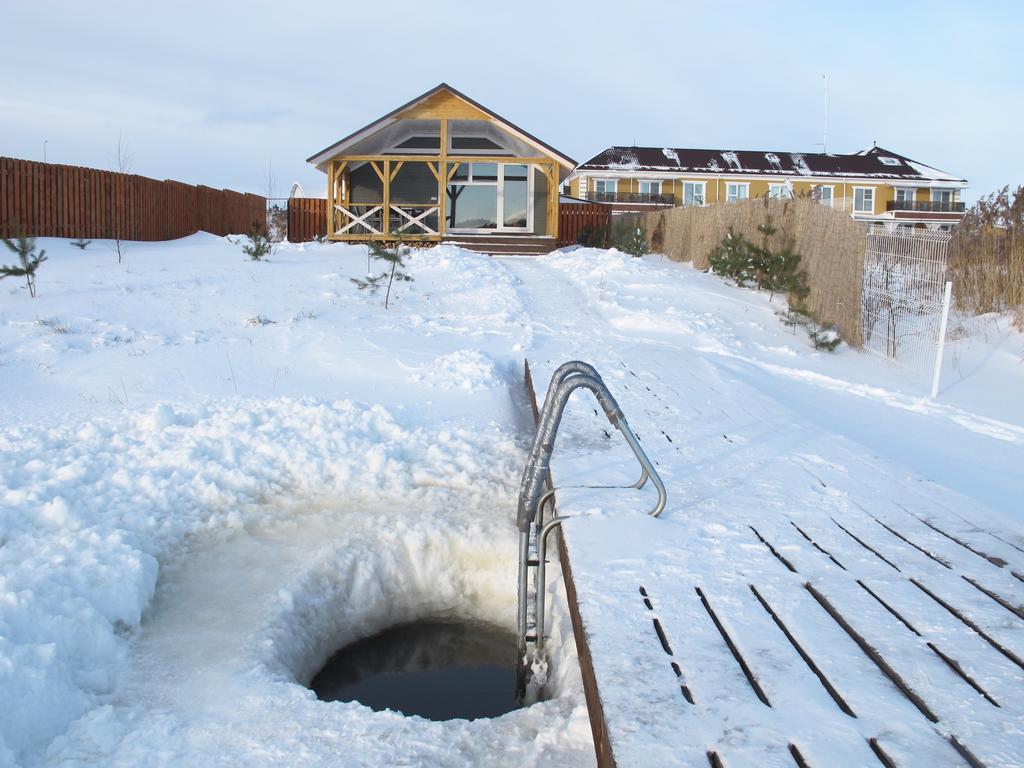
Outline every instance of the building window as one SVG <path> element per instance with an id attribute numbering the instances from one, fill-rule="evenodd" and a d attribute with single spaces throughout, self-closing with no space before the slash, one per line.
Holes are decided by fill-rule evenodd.
<path id="1" fill-rule="evenodd" d="M 571 195 L 571 183 L 567 181 L 561 185 L 561 194 L 565 196 Z"/>
<path id="2" fill-rule="evenodd" d="M 953 201 L 953 191 L 947 189 L 943 190 L 939 189 L 933 189 L 931 192 L 931 199 L 932 203 L 938 203 L 944 206 L 949 206 Z"/>
<path id="3" fill-rule="evenodd" d="M 703 206 L 705 203 L 705 182 L 683 182 L 683 204 L 686 206 Z"/>
<path id="4" fill-rule="evenodd" d="M 643 194 L 660 195 L 661 189 L 661 181 L 640 181 L 640 192 Z"/>
<path id="5" fill-rule="evenodd" d="M 812 189 L 812 198 L 816 200 L 821 204 L 829 207 L 833 207 L 833 187 L 830 185 L 818 185 Z"/>
<path id="6" fill-rule="evenodd" d="M 748 198 L 749 184 L 747 183 L 727 183 L 726 188 L 726 198 L 727 202 L 731 202 Z"/>
<path id="7" fill-rule="evenodd" d="M 788 198 L 792 198 L 792 193 L 787 184 L 783 183 L 773 183 L 769 185 L 769 190 L 768 197 L 776 199 Z"/>
<path id="8" fill-rule="evenodd" d="M 595 179 L 594 183 L 595 199 L 599 200 L 606 199 L 614 200 L 617 185 L 617 181 L 613 179 Z"/>
<path id="9" fill-rule="evenodd" d="M 910 204 L 914 203 L 916 189 L 897 188 L 895 191 L 895 201 L 900 204 Z"/>
<path id="10" fill-rule="evenodd" d="M 854 211 L 862 213 L 874 213 L 874 189 L 867 187 L 855 187 L 854 206 Z"/>

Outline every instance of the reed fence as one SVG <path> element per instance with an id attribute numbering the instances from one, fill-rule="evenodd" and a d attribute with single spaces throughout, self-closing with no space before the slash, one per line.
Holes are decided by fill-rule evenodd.
<path id="1" fill-rule="evenodd" d="M 867 231 L 864 225 L 853 220 L 848 214 L 823 205 L 809 198 L 779 199 L 760 198 L 706 206 L 665 209 L 645 214 L 645 226 L 654 252 L 661 253 L 676 261 L 691 261 L 697 269 L 708 269 L 708 255 L 731 229 L 755 243 L 761 243 L 763 236 L 758 227 L 769 222 L 776 232 L 768 238 L 768 246 L 777 249 L 789 244 L 801 257 L 801 266 L 806 273 L 810 290 L 801 307 L 819 322 L 835 325 L 846 342 L 859 348 L 863 343 L 861 323 L 861 294 L 864 270 Z"/>
<path id="2" fill-rule="evenodd" d="M 970 208 L 954 231 L 950 243 L 950 272 L 953 283 L 953 295 L 957 309 L 973 315 L 1009 311 L 1015 313 L 1017 325 L 1024 330 L 1024 187 L 1019 187 L 1014 191 L 1005 188 L 980 200 Z"/>
<path id="3" fill-rule="evenodd" d="M 266 200 L 261 196 L 192 185 L 172 180 L 160 181 L 142 176 L 67 165 L 53 164 L 0 157 L 0 236 L 11 237 L 20 233 L 28 236 L 149 241 L 177 239 L 201 230 L 219 235 L 248 233 L 253 226 L 266 228 Z"/>

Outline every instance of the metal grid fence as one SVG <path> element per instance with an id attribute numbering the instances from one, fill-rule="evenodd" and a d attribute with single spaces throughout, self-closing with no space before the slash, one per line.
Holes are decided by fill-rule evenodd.
<path id="1" fill-rule="evenodd" d="M 933 398 L 937 392 L 950 293 L 947 258 L 950 236 L 947 232 L 916 229 L 887 230 L 881 227 L 872 227 L 867 234 L 862 296 L 862 328 L 865 348 L 872 353 L 893 360 L 909 370 L 931 378 Z"/>

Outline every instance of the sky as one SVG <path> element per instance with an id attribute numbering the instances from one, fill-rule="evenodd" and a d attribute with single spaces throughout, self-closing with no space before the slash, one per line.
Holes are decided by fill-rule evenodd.
<path id="1" fill-rule="evenodd" d="M 627 145 L 820 152 L 825 127 L 823 75 L 828 77 L 827 147 L 831 152 L 854 152 L 874 143 L 969 180 L 969 201 L 1003 186 L 1024 184 L 1024 155 L 1018 139 L 1024 120 L 1024 76 L 1019 68 L 1024 2 L 858 2 L 532 2 L 389 2 L 203 2 L 147 3 L 2 0 L 4 41 L 0 49 L 0 155 L 51 162 L 114 169 L 119 137 L 137 174 L 258 193 L 285 197 L 296 180 L 311 195 L 323 193 L 327 181 L 304 159 L 441 82 L 446 82 L 582 163 L 609 145 Z"/>

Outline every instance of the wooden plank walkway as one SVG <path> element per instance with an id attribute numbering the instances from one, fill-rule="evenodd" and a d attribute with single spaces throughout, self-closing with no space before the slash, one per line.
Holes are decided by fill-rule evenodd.
<path id="1" fill-rule="evenodd" d="M 578 488 L 558 490 L 558 512 L 562 516 L 561 557 L 600 766 L 900 766 L 1024 766 L 1024 538 L 1017 532 L 1002 529 L 955 497 L 941 500 L 906 481 L 894 499 L 891 482 L 881 491 L 864 481 L 873 470 L 868 457 L 849 455 L 846 467 L 797 450 L 798 436 L 751 413 L 745 440 L 724 437 L 722 469 L 745 477 L 754 470 L 771 479 L 752 506 L 750 483 L 721 483 L 714 499 L 670 499 L 668 514 L 657 520 L 642 513 L 650 504 L 643 492 Z M 650 436 L 655 424 L 643 416 L 633 421 L 630 404 L 660 413 L 659 401 L 672 395 L 647 385 L 622 402 L 628 418 Z M 755 461 L 746 446 L 768 442 L 785 447 Z M 657 430 L 667 452 L 683 450 L 667 428 Z M 715 414 L 693 416 L 715 428 Z M 710 455 L 704 470 L 722 458 Z"/>

